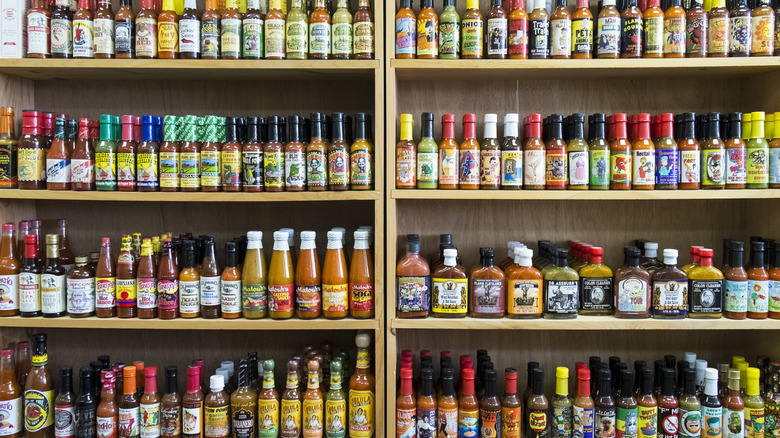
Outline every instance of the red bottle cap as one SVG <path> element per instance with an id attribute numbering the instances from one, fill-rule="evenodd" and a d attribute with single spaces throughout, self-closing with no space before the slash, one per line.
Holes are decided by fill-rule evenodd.
<path id="1" fill-rule="evenodd" d="M 410 379 L 412 379 L 413 375 L 413 371 L 412 368 L 405 367 L 401 369 L 401 379 L 405 380 Z"/>
<path id="2" fill-rule="evenodd" d="M 431 356 L 431 351 L 426 349 L 427 350 L 421 350 L 420 355 L 420 357 Z"/>
<path id="3" fill-rule="evenodd" d="M 658 116 L 658 137 L 671 137 L 673 130 L 673 114 L 669 113 L 665 113 Z"/>
<path id="4" fill-rule="evenodd" d="M 13 350 L 11 349 L 4 349 L 0 350 L 0 357 L 6 358 L 14 356 L 13 355 Z"/>
<path id="5" fill-rule="evenodd" d="M 410 350 L 403 350 L 402 353 L 402 358 L 404 358 L 409 357 L 409 358 L 413 357 L 413 352 Z"/>
<path id="6" fill-rule="evenodd" d="M 541 138 L 541 121 L 542 117 L 541 114 L 530 114 L 528 117 L 528 125 L 526 129 L 526 138 Z"/>
<path id="7" fill-rule="evenodd" d="M 155 8 L 155 4 L 154 0 L 141 0 L 141 9 L 153 9 Z"/>
<path id="8" fill-rule="evenodd" d="M 635 115 L 635 136 L 634 138 L 638 140 L 646 140 L 650 138 L 649 124 L 650 120 L 650 114 L 644 113 Z"/>
<path id="9" fill-rule="evenodd" d="M 473 369 L 471 368 L 466 368 L 462 370 L 462 379 L 465 380 L 473 380 L 474 378 L 475 373 Z"/>
<path id="10" fill-rule="evenodd" d="M 587 244 L 582 244 L 580 250 L 580 258 L 584 260 L 590 260 L 590 253 L 592 246 Z"/>
<path id="11" fill-rule="evenodd" d="M 612 132 L 613 136 L 613 140 L 622 139 L 627 139 L 626 127 L 626 123 L 627 115 L 624 113 L 619 113 L 614 115 L 613 116 L 613 123 L 614 121 Z"/>
<path id="12" fill-rule="evenodd" d="M 603 258 L 603 248 L 599 247 L 591 247 L 590 250 L 590 262 L 593 263 L 601 263 Z"/>
<path id="13" fill-rule="evenodd" d="M 110 238 L 106 237 L 103 237 L 102 239 L 102 243 L 103 245 L 107 245 L 110 244 Z"/>
<path id="14" fill-rule="evenodd" d="M 575 369 L 577 373 L 581 369 L 587 369 L 587 364 L 583 362 L 576 362 L 575 365 Z"/>
<path id="15" fill-rule="evenodd" d="M 577 369 L 577 391 L 578 395 L 583 396 L 590 396 L 590 386 L 591 374 L 589 368 Z"/>
<path id="16" fill-rule="evenodd" d="M 712 266 L 712 260 L 714 253 L 713 249 L 703 248 L 699 250 L 700 262 L 701 266 Z"/>
<path id="17" fill-rule="evenodd" d="M 4 233 L 11 232 L 15 231 L 15 225 L 13 224 L 3 224 L 2 228 L 2 232 Z"/>
<path id="18" fill-rule="evenodd" d="M 444 114 L 442 117 L 442 139 L 450 139 L 454 138 L 454 134 L 455 114 Z"/>
<path id="19" fill-rule="evenodd" d="M 464 114 L 463 119 L 463 135 L 464 139 L 476 139 L 476 114 Z"/>
<path id="20" fill-rule="evenodd" d="M 42 125 L 45 130 L 53 130 L 54 126 L 54 120 L 55 114 L 50 112 L 45 112 L 42 116 Z"/>
<path id="21" fill-rule="evenodd" d="M 451 351 L 445 351 L 447 350 L 443 351 L 440 354 L 441 357 L 451 357 Z"/>

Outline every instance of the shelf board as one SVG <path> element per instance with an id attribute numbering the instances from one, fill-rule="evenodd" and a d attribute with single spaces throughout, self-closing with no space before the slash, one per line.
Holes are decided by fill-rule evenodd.
<path id="1" fill-rule="evenodd" d="M 245 192 L 131 192 L 109 191 L 71 191 L 0 189 L 0 199 L 45 200 L 96 201 L 115 201 L 124 202 L 128 201 L 167 202 L 297 202 L 320 201 L 353 201 L 381 199 L 381 193 L 375 190 L 348 191 L 300 192 L 257 192 L 253 193 Z"/>
<path id="2" fill-rule="evenodd" d="M 434 329 L 489 330 L 565 330 L 571 331 L 582 330 L 609 330 L 613 331 L 622 330 L 780 330 L 780 321 L 771 319 L 758 320 L 748 319 L 744 320 L 716 319 L 683 319 L 679 320 L 647 319 L 621 319 L 610 316 L 580 316 L 572 320 L 531 319 L 527 320 L 502 318 L 503 319 L 478 319 L 469 317 L 457 319 L 434 318 L 416 319 L 405 319 L 391 318 L 390 329 L 421 329 L 430 330 Z"/>
<path id="3" fill-rule="evenodd" d="M 390 64 L 399 80 L 483 79 L 570 79 L 649 78 L 719 76 L 747 76 L 780 71 L 780 57 L 753 57 L 748 58 L 626 59 L 583 59 L 515 60 L 425 60 L 391 59 Z"/>
<path id="4" fill-rule="evenodd" d="M 740 199 L 780 199 L 780 190 L 776 189 L 711 190 L 584 190 L 451 190 L 391 189 L 390 194 L 393 199 L 442 200 L 581 200 L 585 201 L 600 200 L 715 200 Z"/>
<path id="5" fill-rule="evenodd" d="M 0 327 L 27 327 L 39 329 L 46 328 L 65 328 L 116 329 L 175 330 L 371 330 L 378 329 L 379 325 L 378 321 L 374 319 L 361 320 L 349 318 L 338 320 L 319 319 L 309 320 L 294 319 L 282 320 L 274 320 L 267 318 L 251 320 L 242 318 L 236 319 L 211 319 L 193 318 L 189 319 L 179 318 L 172 320 L 128 318 L 99 318 L 95 317 L 81 318 L 62 317 L 58 318 L 23 318 L 19 316 L 0 317 Z"/>
<path id="6" fill-rule="evenodd" d="M 322 78 L 341 79 L 345 78 L 356 79 L 361 78 L 370 79 L 374 70 L 378 70 L 380 65 L 379 60 L 216 60 L 112 59 L 26 59 L 0 59 L 0 73 L 34 80 L 83 79 L 112 80 L 196 80 L 273 78 L 278 79 L 313 79 Z"/>

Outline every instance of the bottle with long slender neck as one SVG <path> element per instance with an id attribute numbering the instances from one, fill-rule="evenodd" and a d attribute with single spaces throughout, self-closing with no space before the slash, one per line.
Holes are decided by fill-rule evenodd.
<path id="1" fill-rule="evenodd" d="M 658 413 L 658 403 L 654 395 L 654 370 L 646 367 L 641 369 L 640 374 L 640 386 L 639 397 L 637 398 L 638 410 L 638 422 L 637 424 L 640 438 L 651 438 L 656 436 Z"/>
<path id="2" fill-rule="evenodd" d="M 93 392 L 94 388 L 93 379 L 94 371 L 90 368 L 82 368 L 80 371 L 80 394 L 76 400 L 75 415 L 75 436 L 78 438 L 90 438 L 96 435 L 96 414 L 97 404 Z"/>
<path id="3" fill-rule="evenodd" d="M 356 337 L 357 353 L 356 368 L 349 382 L 349 435 L 355 437 L 363 436 L 370 437 L 375 432 L 375 407 L 374 402 L 375 392 L 375 379 L 370 370 L 370 354 L 369 349 L 371 342 L 370 335 L 360 332 Z"/>
<path id="4" fill-rule="evenodd" d="M 35 334 L 33 338 L 33 352 L 32 367 L 27 377 L 24 395 L 24 425 L 27 437 L 34 438 L 47 438 L 54 435 L 54 387 L 52 377 L 47 366 L 48 358 L 45 334 Z"/>
<path id="5" fill-rule="evenodd" d="M 760 394 L 759 381 L 761 371 L 757 368 L 749 367 L 746 374 L 747 378 L 746 392 L 746 396 L 744 397 L 745 437 L 750 438 L 759 438 L 763 436 L 765 432 L 764 424 L 765 416 L 765 404 Z"/>
<path id="6" fill-rule="evenodd" d="M 120 7 L 114 18 L 114 29 L 113 27 L 115 45 L 111 48 L 106 47 L 105 51 L 115 51 L 116 58 L 122 58 L 129 59 L 135 57 L 135 17 L 132 5 L 132 0 L 119 0 Z"/>
<path id="7" fill-rule="evenodd" d="M 417 429 L 417 422 L 416 418 L 417 412 L 416 402 L 413 387 L 413 373 L 411 367 L 402 367 L 400 371 L 401 384 L 399 389 L 399 393 L 395 401 L 396 407 L 396 435 L 399 436 L 415 436 Z M 427 372 L 430 376 L 430 369 L 423 369 L 420 373 L 424 374 Z"/>
<path id="8" fill-rule="evenodd" d="M 65 281 L 66 271 L 59 263 L 59 236 L 55 234 L 46 234 L 46 265 L 42 272 L 41 279 L 41 303 L 43 316 L 49 318 L 64 316 L 68 313 L 66 311 L 67 295 Z"/>
<path id="9" fill-rule="evenodd" d="M 75 435 L 75 397 L 73 393 L 72 367 L 63 367 L 60 371 L 60 390 L 55 400 L 54 412 L 56 421 L 55 424 L 55 437 L 70 437 Z"/>
<path id="10" fill-rule="evenodd" d="M 599 369 L 598 388 L 594 400 L 595 407 L 594 414 L 594 427 L 597 431 L 606 430 L 614 430 L 616 423 L 616 407 L 615 402 L 612 396 L 612 385 L 611 372 L 607 369 Z"/>
<path id="11" fill-rule="evenodd" d="M 555 394 L 551 400 L 552 404 L 551 419 L 552 423 L 550 428 L 552 435 L 561 438 L 571 438 L 573 431 L 573 401 L 569 396 L 569 387 L 568 383 L 569 371 L 567 367 L 556 367 L 556 385 Z"/>
<path id="12" fill-rule="evenodd" d="M 197 365 L 189 365 L 187 372 L 187 390 L 182 398 L 182 420 L 181 429 L 183 437 L 192 438 L 198 438 L 203 436 L 203 404 L 204 396 L 201 390 L 200 371 Z"/>
<path id="13" fill-rule="evenodd" d="M 119 408 L 118 423 L 118 436 L 121 438 L 131 438 L 140 436 L 140 406 L 138 396 L 136 392 L 136 367 L 131 365 L 123 369 L 124 382 L 123 380 L 123 393 L 119 398 L 117 403 Z"/>
<path id="14" fill-rule="evenodd" d="M 96 425 L 97 435 L 103 437 L 116 437 L 118 426 L 118 407 L 115 398 L 115 383 L 116 385 L 115 372 L 112 370 L 101 370 L 101 383 L 100 402 L 97 407 L 96 416 Z"/>
<path id="15" fill-rule="evenodd" d="M 144 438 L 160 437 L 160 397 L 157 391 L 157 367 L 145 367 L 143 374 L 145 382 L 143 389 L 143 394 L 140 400 L 140 436 Z"/>
<path id="16" fill-rule="evenodd" d="M 238 377 L 238 387 L 231 396 L 230 401 L 230 416 L 234 438 L 251 438 L 257 427 L 257 395 L 251 384 L 249 364 L 246 359 L 242 359 L 239 364 Z"/>
<path id="17" fill-rule="evenodd" d="M 162 437 L 179 437 L 181 430 L 181 420 L 182 416 L 181 407 L 181 399 L 178 393 L 177 372 L 177 367 L 166 367 L 166 391 L 162 398 L 161 404 L 160 429 Z"/>
<path id="18" fill-rule="evenodd" d="M 320 382 L 319 378 L 320 372 L 320 363 L 317 359 L 313 359 L 308 362 L 308 370 L 307 389 L 303 396 L 302 413 L 302 435 L 305 437 L 322 437 L 324 428 L 323 423 L 325 416 L 323 411 L 324 403 L 322 393 L 320 390 Z"/>
<path id="19" fill-rule="evenodd" d="M 35 317 L 41 315 L 41 268 L 37 260 L 37 236 L 32 234 L 26 234 L 24 237 L 24 260 L 19 273 L 19 305 L 21 317 Z"/>
<path id="20" fill-rule="evenodd" d="M 5 412 L 4 437 L 21 438 L 23 434 L 24 423 L 23 396 L 22 386 L 18 383 L 15 373 L 15 369 L 13 353 L 13 349 L 1 349 L 0 354 L 0 382 L 0 404 Z"/>
<path id="21" fill-rule="evenodd" d="M 271 358 L 263 361 L 263 378 L 262 389 L 259 394 L 257 403 L 258 407 L 258 415 L 257 419 L 258 429 L 258 436 L 261 438 L 277 438 L 279 431 L 279 395 L 275 389 L 274 370 L 274 362 Z"/>
<path id="22" fill-rule="evenodd" d="M 282 438 L 296 438 L 300 436 L 301 432 L 301 407 L 300 394 L 298 388 L 298 377 L 299 361 L 294 359 L 287 362 L 287 370 L 286 389 L 281 398 L 280 421 L 280 433 Z"/>

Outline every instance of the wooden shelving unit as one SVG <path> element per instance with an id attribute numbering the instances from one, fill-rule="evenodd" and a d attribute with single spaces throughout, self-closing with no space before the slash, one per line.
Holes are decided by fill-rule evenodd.
<path id="1" fill-rule="evenodd" d="M 469 317 L 457 319 L 431 318 L 423 319 L 408 319 L 390 318 L 389 329 L 444 330 L 519 330 L 542 331 L 615 331 L 631 330 L 648 331 L 731 330 L 780 330 L 780 321 L 770 319 L 760 320 L 699 319 L 666 320 L 654 319 L 621 319 L 610 316 L 580 316 L 574 320 L 526 319 L 481 319 Z"/>
<path id="2" fill-rule="evenodd" d="M 13 200 L 56 200 L 89 201 L 144 202 L 291 202 L 318 201 L 375 201 L 381 199 L 381 193 L 375 190 L 357 191 L 293 192 L 263 192 L 255 193 L 233 192 L 140 192 L 98 191 L 66 191 L 44 190 L 26 190 L 11 189 L 0 191 L 0 199 Z"/>
<path id="3" fill-rule="evenodd" d="M 628 190 L 592 190 L 497 190 L 409 190 L 389 189 L 390 198 L 398 200 L 540 200 L 619 201 L 633 201 L 646 200 L 650 201 L 707 200 L 762 199 L 780 199 L 780 190 Z"/>
<path id="4" fill-rule="evenodd" d="M 189 319 L 179 318 L 172 320 L 128 318 L 98 318 L 94 317 L 80 318 L 63 317 L 59 318 L 24 318 L 19 316 L 0 318 L 0 327 L 17 327 L 43 329 L 75 329 L 79 328 L 88 329 L 130 329 L 153 330 L 197 330 L 202 331 L 225 330 L 244 330 L 248 331 L 269 330 L 281 331 L 298 330 L 376 330 L 379 326 L 379 321 L 375 319 L 362 320 L 350 318 L 335 320 L 320 319 L 308 320 L 293 319 L 285 320 L 272 320 L 267 318 L 255 320 L 243 319 L 211 319 L 193 318 Z"/>

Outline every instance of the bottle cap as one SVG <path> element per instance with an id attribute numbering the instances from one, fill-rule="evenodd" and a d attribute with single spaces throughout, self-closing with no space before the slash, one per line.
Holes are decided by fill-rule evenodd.
<path id="1" fill-rule="evenodd" d="M 14 352 L 13 351 L 12 349 L 3 349 L 1 350 L 0 351 L 0 357 L 6 358 L 11 357 L 12 357 Z"/>
<path id="2" fill-rule="evenodd" d="M 463 119 L 463 123 L 476 123 L 476 114 L 464 114 Z"/>
<path id="3" fill-rule="evenodd" d="M 224 376 L 219 374 L 215 374 L 215 375 L 210 376 L 210 388 L 212 392 L 218 392 L 223 390 L 224 388 Z"/>
<path id="4" fill-rule="evenodd" d="M 443 253 L 444 257 L 457 257 L 457 249 L 453 248 L 447 248 L 449 249 L 444 249 Z"/>

